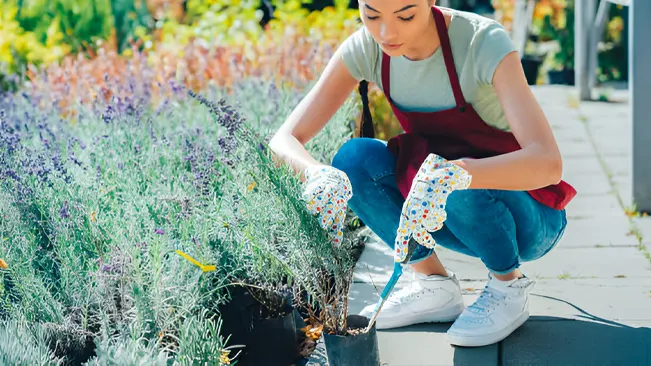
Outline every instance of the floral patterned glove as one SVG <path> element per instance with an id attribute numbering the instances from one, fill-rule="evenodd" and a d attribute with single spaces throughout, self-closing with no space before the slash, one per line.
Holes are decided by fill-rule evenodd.
<path id="1" fill-rule="evenodd" d="M 408 241 L 413 237 L 415 241 L 424 246 L 430 248 L 434 247 L 435 242 L 430 233 L 440 229 L 446 219 L 445 207 L 447 198 L 452 191 L 466 189 L 470 186 L 471 176 L 467 171 L 455 164 L 449 162 L 436 154 L 430 154 L 421 166 L 420 170 L 414 178 L 409 194 L 404 202 L 395 244 L 395 262 L 403 262 L 408 254 Z"/>
<path id="2" fill-rule="evenodd" d="M 342 231 L 347 209 L 347 202 L 353 195 L 351 184 L 346 174 L 342 171 L 331 166 L 313 166 L 307 168 L 305 171 L 306 182 L 302 197 L 305 201 L 309 212 L 315 215 L 320 215 L 322 227 L 330 234 L 333 239 L 335 244 L 341 244 L 343 237 Z"/>

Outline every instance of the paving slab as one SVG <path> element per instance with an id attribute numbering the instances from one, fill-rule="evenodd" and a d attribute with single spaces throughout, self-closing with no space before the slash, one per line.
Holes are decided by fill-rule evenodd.
<path id="1" fill-rule="evenodd" d="M 530 302 L 530 312 L 532 316 L 543 316 L 564 319 L 584 320 L 589 319 L 607 319 L 629 324 L 639 321 L 651 321 L 651 277 L 642 277 L 636 278 L 622 277 L 620 278 L 573 279 L 533 279 L 537 282 L 531 293 Z"/>
<path id="2" fill-rule="evenodd" d="M 391 330 L 383 330 L 378 332 L 378 341 L 382 366 L 427 366 L 450 365 L 498 365 L 498 358 L 499 346 L 496 344 L 484 347 L 472 348 L 454 347 L 447 343 L 444 337 L 451 324 L 423 324 Z"/>
<path id="3" fill-rule="evenodd" d="M 562 238 L 557 246 L 563 248 L 586 247 L 623 246 L 638 245 L 637 239 L 631 230 L 633 226 L 624 214 L 613 213 L 599 215 L 588 219 L 568 219 L 568 223 Z"/>
<path id="4" fill-rule="evenodd" d="M 588 141 L 578 142 L 570 140 L 558 140 L 557 143 L 560 151 L 563 157 L 584 157 L 593 156 L 595 152 L 592 144 Z"/>
<path id="5" fill-rule="evenodd" d="M 646 278 L 651 287 L 651 264 L 637 247 L 574 248 L 563 248 L 557 247 L 541 258 L 535 261 L 522 263 L 521 269 L 527 276 L 535 278 L 613 278 L 624 275 L 629 278 L 641 277 Z"/>
<path id="6" fill-rule="evenodd" d="M 631 176 L 616 175 L 612 177 L 612 181 L 614 185 L 614 190 L 622 202 L 623 206 L 627 208 L 631 208 L 633 203 L 632 191 L 632 187 Z"/>
<path id="7" fill-rule="evenodd" d="M 588 143 L 590 142 L 588 133 L 584 125 L 579 121 L 569 121 L 569 122 L 556 125 L 557 126 L 553 127 L 556 140 L 559 141 L 581 143 Z"/>
<path id="8" fill-rule="evenodd" d="M 595 174 L 604 172 L 599 160 L 596 155 L 592 154 L 593 155 L 585 156 L 563 157 L 563 170 L 565 174 L 570 173 L 591 173 Z"/>
<path id="9" fill-rule="evenodd" d="M 354 274 L 354 282 L 360 282 L 380 284 L 386 284 L 391 276 L 393 268 L 393 254 L 389 248 L 381 242 L 382 241 L 373 234 L 371 238 L 366 245 L 357 263 Z M 456 274 L 459 279 L 466 280 L 482 280 L 487 278 L 487 269 L 479 259 L 455 252 L 444 247 L 438 246 L 436 252 L 439 258 L 444 265 Z M 401 281 L 414 274 L 410 266 L 406 266 L 402 276 Z"/>
<path id="10" fill-rule="evenodd" d="M 577 195 L 593 196 L 598 195 L 606 195 L 612 192 L 613 188 L 610 183 L 606 174 L 602 171 L 589 172 L 573 171 L 564 169 L 563 175 L 563 179 L 571 185 L 577 190 Z"/>
<path id="11" fill-rule="evenodd" d="M 371 232 L 368 240 L 356 264 L 352 282 L 380 283 L 384 284 L 388 282 L 393 269 L 393 252 L 378 236 Z M 409 266 L 404 268 L 403 278 L 414 274 Z"/>
<path id="12" fill-rule="evenodd" d="M 601 102 L 583 101 L 579 109 L 581 115 L 585 116 L 588 120 L 587 122 L 589 126 L 616 126 L 624 128 L 630 125 L 629 114 L 629 108 L 627 103 L 607 103 Z"/>
<path id="13" fill-rule="evenodd" d="M 546 85 L 544 86 L 534 86 L 531 88 L 532 92 L 544 110 L 562 109 L 570 111 L 576 111 L 576 109 L 569 108 L 572 103 L 578 100 L 575 96 L 573 88 L 568 88 L 567 86 L 557 85 Z"/>
<path id="14" fill-rule="evenodd" d="M 630 154 L 627 153 L 625 156 L 605 156 L 604 160 L 611 174 L 615 177 L 619 176 L 619 177 L 631 179 L 631 173 L 632 161 L 630 158 Z M 630 145 L 628 145 L 626 149 L 630 149 Z"/>
<path id="15" fill-rule="evenodd" d="M 591 321 L 533 321 L 527 322 L 501 343 L 500 355 L 501 365 L 647 365 L 651 364 L 651 321 L 639 323 L 635 326 L 629 326 Z"/>
<path id="16" fill-rule="evenodd" d="M 556 139 L 566 139 L 565 136 L 571 136 L 582 139 L 588 137 L 587 131 L 578 113 L 568 115 L 567 110 L 548 111 L 550 110 L 544 112 L 553 130 Z"/>
<path id="17" fill-rule="evenodd" d="M 610 194 L 606 195 L 600 195 L 594 196 L 578 195 L 566 206 L 566 213 L 568 218 L 574 226 L 574 221 L 579 220 L 596 220 L 603 219 L 606 217 L 625 217 L 624 212 L 615 194 Z"/>
<path id="18" fill-rule="evenodd" d="M 629 130 L 615 127 L 610 127 L 606 128 L 604 127 L 595 130 L 593 127 L 589 127 L 592 133 L 594 141 L 600 154 L 603 156 L 620 156 L 625 157 L 629 154 L 631 143 L 631 136 Z"/>
<path id="19" fill-rule="evenodd" d="M 451 324 L 423 324 L 391 330 L 378 330 L 378 345 L 380 356 L 380 366 L 435 366 L 458 365 L 465 366 L 484 365 L 489 366 L 498 365 L 499 344 L 483 347 L 471 348 L 455 347 L 448 344 L 444 338 L 445 333 Z M 298 366 L 329 366 L 325 345 L 320 339 L 316 348 L 309 358 Z"/>
<path id="20" fill-rule="evenodd" d="M 643 243 L 651 243 L 651 216 L 644 217 L 633 217 L 633 221 L 638 232 L 641 235 Z"/>

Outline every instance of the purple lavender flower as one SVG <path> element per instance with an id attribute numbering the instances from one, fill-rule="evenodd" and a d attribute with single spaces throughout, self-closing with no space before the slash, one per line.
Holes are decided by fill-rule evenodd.
<path id="1" fill-rule="evenodd" d="M 5 176 L 14 179 L 14 180 L 19 182 L 20 181 L 20 177 L 18 175 L 15 170 L 12 170 L 10 169 L 5 171 Z"/>
<path id="2" fill-rule="evenodd" d="M 235 150 L 236 146 L 233 139 L 231 138 L 219 137 L 217 141 L 218 144 L 222 150 L 222 151 L 225 155 L 229 155 L 231 153 Z"/>
<path id="3" fill-rule="evenodd" d="M 85 171 L 86 170 L 86 166 L 85 168 L 82 163 L 73 155 L 75 154 L 71 154 L 69 157 L 71 161 L 80 167 L 83 167 Z"/>
<path id="4" fill-rule="evenodd" d="M 217 122 L 224 127 L 225 127 L 229 134 L 235 134 L 239 129 L 244 121 L 244 120 L 234 108 L 227 103 L 225 99 L 221 99 L 216 103 L 210 101 L 201 95 L 197 94 L 192 91 L 188 91 L 189 95 L 199 101 L 210 109 L 217 119 Z"/>
<path id="5" fill-rule="evenodd" d="M 116 113 L 115 110 L 115 109 L 111 104 L 107 105 L 105 112 L 103 113 L 101 117 L 103 121 L 107 124 L 111 122 L 114 118 Z"/>
<path id="6" fill-rule="evenodd" d="M 69 209 L 68 202 L 66 201 L 64 201 L 63 205 L 59 211 L 59 213 L 61 218 L 70 218 L 71 216 L 69 213 Z"/>
<path id="7" fill-rule="evenodd" d="M 113 271 L 114 267 L 111 265 L 107 264 L 103 264 L 100 269 L 102 272 L 111 273 Z"/>
<path id="8" fill-rule="evenodd" d="M 165 232 L 164 231 L 162 228 L 156 228 L 155 231 L 156 234 L 160 235 L 164 235 Z"/>
<path id="9" fill-rule="evenodd" d="M 121 268 L 117 265 L 111 264 L 104 264 L 100 267 L 100 271 L 105 273 L 116 274 L 121 274 L 122 272 Z"/>

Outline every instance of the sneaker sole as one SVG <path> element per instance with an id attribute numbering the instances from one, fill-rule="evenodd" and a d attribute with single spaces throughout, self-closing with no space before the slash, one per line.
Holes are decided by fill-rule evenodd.
<path id="1" fill-rule="evenodd" d="M 472 336 L 466 335 L 459 335 L 448 333 L 446 335 L 446 340 L 452 345 L 466 347 L 478 347 L 490 345 L 501 341 L 507 337 L 528 320 L 529 316 L 529 311 L 527 310 L 514 322 L 509 326 L 497 332 L 485 335 Z"/>
<path id="2" fill-rule="evenodd" d="M 443 310 L 415 313 L 408 316 L 402 316 L 391 319 L 377 319 L 375 325 L 377 330 L 398 328 L 423 323 L 441 323 L 452 322 L 457 319 L 459 315 L 463 312 L 465 306 L 463 303 L 459 303 L 454 306 Z"/>

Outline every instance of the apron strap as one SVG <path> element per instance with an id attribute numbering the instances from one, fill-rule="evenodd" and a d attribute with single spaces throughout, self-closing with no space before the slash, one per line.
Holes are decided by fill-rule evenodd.
<path id="1" fill-rule="evenodd" d="M 450 41 L 445 21 L 445 18 L 441 10 L 436 6 L 432 6 L 432 10 L 434 17 L 438 33 L 449 78 L 455 99 L 458 108 L 462 109 L 467 104 L 463 95 L 458 77 L 450 44 Z"/>
<path id="2" fill-rule="evenodd" d="M 390 96 L 390 57 L 383 51 L 382 65 L 381 74 L 382 81 L 383 91 L 389 101 L 393 102 Z"/>

